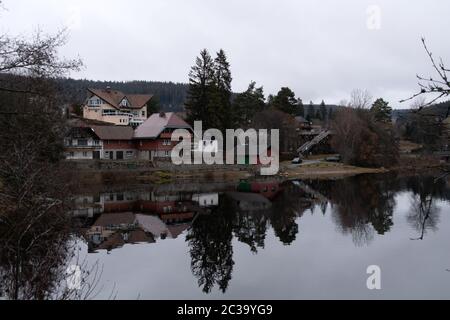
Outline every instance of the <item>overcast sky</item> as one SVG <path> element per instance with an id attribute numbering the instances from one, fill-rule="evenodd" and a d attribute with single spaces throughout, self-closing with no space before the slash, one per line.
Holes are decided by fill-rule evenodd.
<path id="1" fill-rule="evenodd" d="M 323 99 L 328 103 L 335 103 L 348 98 L 353 87 L 367 89 L 376 97 L 384 97 L 395 107 L 399 107 L 399 100 L 412 94 L 417 89 L 415 73 L 431 74 L 432 70 L 420 42 L 421 35 L 426 37 L 429 47 L 450 64 L 450 42 L 448 38 L 450 27 L 450 0 L 391 0 L 381 1 L 349 0 L 293 1 L 273 0 L 207 0 L 18 0 L 2 0 L 7 11 L 0 12 L 0 31 L 12 34 L 28 34 L 39 26 L 50 33 L 66 25 L 70 30 L 70 40 L 61 53 L 67 57 L 81 56 L 86 66 L 82 72 L 74 73 L 71 77 L 101 80 L 144 80 L 188 82 L 187 74 L 200 50 L 205 47 L 213 53 L 222 48 L 226 51 L 232 68 L 234 92 L 244 91 L 251 80 L 263 85 L 266 94 L 275 93 L 283 86 L 288 86 L 307 103 L 311 100 L 317 104 Z"/>

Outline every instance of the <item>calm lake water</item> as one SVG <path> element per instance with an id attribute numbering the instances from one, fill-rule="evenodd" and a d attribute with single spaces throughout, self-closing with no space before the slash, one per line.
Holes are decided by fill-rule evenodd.
<path id="1" fill-rule="evenodd" d="M 82 250 L 88 265 L 98 264 L 102 269 L 96 298 L 142 299 L 339 299 L 450 298 L 450 184 L 446 181 L 434 182 L 432 177 L 399 178 L 373 175 L 334 181 L 243 182 L 238 185 L 222 184 L 188 184 L 166 185 L 155 188 L 134 188 L 81 195 L 77 199 L 78 209 L 75 213 L 84 224 Z M 367 267 L 374 264 L 381 268 L 381 290 L 368 290 L 366 284 L 368 276 Z"/>

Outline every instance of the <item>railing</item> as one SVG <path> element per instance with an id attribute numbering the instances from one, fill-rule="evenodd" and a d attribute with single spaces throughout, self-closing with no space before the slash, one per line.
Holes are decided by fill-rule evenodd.
<path id="1" fill-rule="evenodd" d="M 307 142 L 303 145 L 297 150 L 297 153 L 302 154 L 307 151 L 309 151 L 312 147 L 316 145 L 322 141 L 331 134 L 331 131 L 329 130 L 324 130 L 312 140 Z"/>
<path id="2" fill-rule="evenodd" d="M 81 145 L 77 144 L 65 143 L 65 147 L 68 148 L 74 147 L 75 148 L 100 148 L 103 146 L 100 144 L 93 144 Z"/>

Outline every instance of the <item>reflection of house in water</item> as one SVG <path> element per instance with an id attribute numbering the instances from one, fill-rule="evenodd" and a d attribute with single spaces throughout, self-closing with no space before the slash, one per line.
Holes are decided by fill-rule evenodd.
<path id="1" fill-rule="evenodd" d="M 141 228 L 146 232 L 151 233 L 155 239 L 159 238 L 164 239 L 168 238 L 175 239 L 186 230 L 190 227 L 190 221 L 192 221 L 194 215 L 193 213 L 190 215 L 185 215 L 185 218 L 190 218 L 185 220 L 185 222 L 173 224 L 168 224 L 158 216 L 152 215 L 136 214 L 136 218 L 139 226 Z"/>
<path id="2" fill-rule="evenodd" d="M 219 194 L 217 193 L 204 193 L 202 194 L 194 194 L 192 197 L 192 201 L 196 202 L 201 207 L 209 207 L 218 206 L 219 204 Z"/>
<path id="3" fill-rule="evenodd" d="M 128 212 L 125 213 L 114 213 L 102 214 L 87 231 L 86 235 L 90 245 L 96 249 L 102 249 L 111 250 L 122 246 L 127 243 L 151 243 L 155 241 L 152 234 L 138 228 L 138 223 L 135 214 Z"/>
<path id="4" fill-rule="evenodd" d="M 158 239 L 175 239 L 190 227 L 192 222 L 203 206 L 217 206 L 219 197 L 217 193 L 206 194 L 178 193 L 160 195 L 154 192 L 123 192 L 121 193 L 104 193 L 98 196 L 84 197 L 78 197 L 75 201 L 77 209 L 71 212 L 77 217 L 82 217 L 92 218 L 99 214 L 101 214 L 87 230 L 86 236 L 93 249 L 104 249 L 111 250 L 129 243 L 151 243 Z"/>
<path id="5" fill-rule="evenodd" d="M 76 217 L 87 217 L 92 218 L 96 214 L 103 213 L 103 207 L 100 201 L 100 196 L 94 196 L 90 195 L 88 196 L 77 196 L 74 200 L 75 209 L 71 211 L 72 215 Z"/>

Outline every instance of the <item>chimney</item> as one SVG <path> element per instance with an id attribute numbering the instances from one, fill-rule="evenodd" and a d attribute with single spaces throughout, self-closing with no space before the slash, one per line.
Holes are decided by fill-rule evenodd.
<path id="1" fill-rule="evenodd" d="M 160 112 L 159 116 L 162 118 L 165 118 L 166 116 L 165 112 Z"/>
<path id="2" fill-rule="evenodd" d="M 111 91 L 111 87 L 109 86 L 108 87 L 107 85 L 106 90 L 108 93 Z"/>

